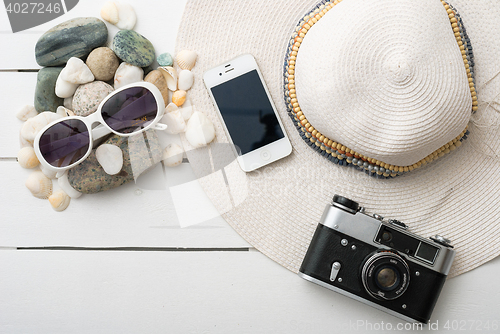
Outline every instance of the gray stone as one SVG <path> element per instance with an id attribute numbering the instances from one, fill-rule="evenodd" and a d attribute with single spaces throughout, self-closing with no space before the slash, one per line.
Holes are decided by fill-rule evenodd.
<path id="1" fill-rule="evenodd" d="M 122 149 L 124 162 L 122 169 L 117 175 L 107 175 L 96 159 L 94 148 L 88 158 L 80 164 L 74 167 L 68 171 L 68 179 L 71 186 L 78 191 L 82 193 L 89 194 L 96 193 L 112 189 L 136 179 L 140 175 L 156 165 L 162 159 L 162 151 L 157 134 L 154 130 L 149 130 L 143 133 L 130 137 L 121 137 L 117 135 L 113 135 L 103 143 L 119 146 Z"/>
<path id="2" fill-rule="evenodd" d="M 116 55 L 122 60 L 130 64 L 140 67 L 148 67 L 155 59 L 155 51 L 151 42 L 143 36 L 132 30 L 121 30 L 114 36 L 112 48 Z"/>
<path id="3" fill-rule="evenodd" d="M 58 106 L 63 106 L 65 100 L 55 95 L 55 87 L 56 81 L 59 75 L 63 68 L 61 67 L 47 67 L 39 70 L 37 77 L 37 82 L 35 91 L 35 95 L 34 104 L 35 108 L 39 113 L 45 111 L 51 111 L 55 112 Z"/>
<path id="4" fill-rule="evenodd" d="M 64 65 L 70 57 L 84 58 L 95 48 L 103 45 L 107 42 L 108 33 L 107 28 L 103 21 L 92 17 L 85 18 L 77 18 L 62 23 L 52 28 L 42 35 L 35 45 L 35 55 L 37 63 L 41 66 L 53 66 Z"/>

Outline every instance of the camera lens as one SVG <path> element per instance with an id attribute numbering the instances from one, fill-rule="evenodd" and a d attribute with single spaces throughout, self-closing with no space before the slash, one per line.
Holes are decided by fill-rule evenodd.
<path id="1" fill-rule="evenodd" d="M 403 295 L 409 285 L 409 281 L 410 277 L 409 272 L 409 268 L 405 261 L 396 253 L 389 251 L 379 251 L 369 255 L 362 268 L 362 282 L 367 292 L 375 298 L 379 299 L 390 300 L 395 299 Z"/>
<path id="2" fill-rule="evenodd" d="M 399 280 L 399 277 L 397 269 L 391 266 L 386 266 L 378 269 L 378 270 L 375 276 L 375 282 L 380 289 L 387 291 L 391 291 L 396 287 Z"/>

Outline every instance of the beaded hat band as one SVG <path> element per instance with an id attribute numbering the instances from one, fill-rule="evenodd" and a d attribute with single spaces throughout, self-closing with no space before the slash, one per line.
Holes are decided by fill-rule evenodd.
<path id="1" fill-rule="evenodd" d="M 332 2 L 323 1 L 301 19 L 290 39 L 285 58 L 284 73 L 284 94 L 287 110 L 299 133 L 306 143 L 320 154 L 332 162 L 344 166 L 352 166 L 372 176 L 380 178 L 391 178 L 412 171 L 443 156 L 459 147 L 469 134 L 467 126 L 459 133 L 446 143 L 427 155 L 419 158 L 419 160 L 408 165 L 397 165 L 361 153 L 339 141 L 324 134 L 314 126 L 314 122 L 308 119 L 309 113 L 319 111 L 317 110 L 303 110 L 300 106 L 305 97 L 297 93 L 296 84 L 297 75 L 296 68 L 299 51 L 305 40 L 308 33 L 313 30 L 313 26 L 322 20 L 329 11 L 335 11 L 337 6 L 342 0 L 336 0 Z M 464 71 L 467 75 L 472 103 L 471 111 L 476 112 L 478 103 L 475 89 L 474 70 L 474 60 L 471 43 L 460 16 L 452 6 L 445 2 L 441 1 L 448 16 L 449 21 L 464 63 Z M 318 108 L 315 101 L 307 101 L 308 105 L 323 112 L 324 104 Z M 400 81 L 395 84 L 401 84 L 402 89 L 405 84 L 409 86 L 414 83 Z M 443 101 L 443 109 L 448 108 L 447 101 Z M 414 98 L 413 91 L 408 94 L 410 98 Z M 410 81 L 408 74 L 404 79 Z M 436 98 L 429 93 L 429 98 Z M 337 108 L 334 104 L 330 108 Z M 323 61 L 328 62 L 328 57 Z M 437 108 L 433 104 L 431 108 Z M 383 142 L 383 138 L 379 140 Z"/>

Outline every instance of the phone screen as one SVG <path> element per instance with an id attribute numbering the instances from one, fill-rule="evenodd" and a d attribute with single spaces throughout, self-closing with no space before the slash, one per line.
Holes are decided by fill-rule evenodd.
<path id="1" fill-rule="evenodd" d="M 241 150 L 242 155 L 271 143 L 277 140 L 284 138 L 284 134 L 280 126 L 259 76 L 255 69 L 242 75 L 211 88 L 212 93 L 234 144 Z"/>

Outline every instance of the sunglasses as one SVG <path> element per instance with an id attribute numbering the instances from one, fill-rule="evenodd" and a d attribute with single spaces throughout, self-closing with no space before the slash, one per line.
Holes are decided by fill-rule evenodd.
<path id="1" fill-rule="evenodd" d="M 158 88 L 149 82 L 139 82 L 124 86 L 114 91 L 101 102 L 95 113 L 85 117 L 72 116 L 59 119 L 49 124 L 38 133 L 34 141 L 34 150 L 41 164 L 48 169 L 58 172 L 71 168 L 85 160 L 92 151 L 93 141 L 112 133 L 122 136 L 132 136 L 151 128 L 162 130 L 166 129 L 166 125 L 157 123 L 162 117 L 165 109 L 164 100 Z M 96 123 L 101 123 L 94 127 L 92 126 Z"/>

